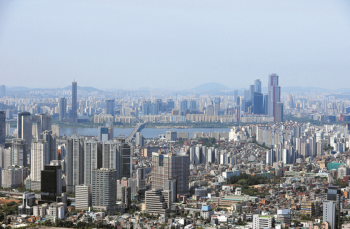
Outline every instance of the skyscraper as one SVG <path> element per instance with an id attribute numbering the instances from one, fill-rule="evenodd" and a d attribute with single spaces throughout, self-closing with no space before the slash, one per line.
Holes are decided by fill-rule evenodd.
<path id="1" fill-rule="evenodd" d="M 75 186 L 78 185 L 83 184 L 84 182 L 84 139 L 79 137 L 75 135 L 74 135 L 68 139 L 67 143 L 66 158 L 65 163 L 66 161 L 66 186 L 67 192 L 75 192 Z"/>
<path id="2" fill-rule="evenodd" d="M 113 99 L 108 100 L 104 101 L 106 102 L 106 114 L 110 114 L 110 115 L 114 116 L 114 114 L 115 100 Z"/>
<path id="3" fill-rule="evenodd" d="M 181 113 L 185 113 L 186 109 L 187 111 L 188 104 L 187 100 L 182 100 L 180 104 L 180 109 L 181 107 L 180 111 Z"/>
<path id="4" fill-rule="evenodd" d="M 117 191 L 116 183 L 117 171 L 113 169 L 103 168 L 99 169 L 94 169 L 92 172 L 92 204 L 95 209 L 104 210 L 108 212 L 113 211 L 116 204 L 116 189 Z"/>
<path id="5" fill-rule="evenodd" d="M 254 114 L 263 114 L 263 94 L 256 92 L 254 92 L 254 101 L 253 99 L 254 103 L 253 104 Z"/>
<path id="6" fill-rule="evenodd" d="M 39 141 L 33 141 L 31 145 L 31 164 L 30 162 L 31 168 L 30 178 L 32 182 L 33 181 L 41 182 L 41 171 L 44 170 L 44 166 L 50 163 L 49 159 L 48 144 L 47 142 L 42 140 L 37 140 Z"/>
<path id="7" fill-rule="evenodd" d="M 60 98 L 59 103 L 59 120 L 62 121 L 66 118 L 66 112 L 67 102 L 66 98 Z"/>
<path id="8" fill-rule="evenodd" d="M 56 197 L 61 196 L 62 192 L 62 177 L 61 162 L 57 160 L 52 160 L 49 165 L 45 165 L 43 170 L 41 172 L 41 199 L 43 200 L 56 202 Z"/>
<path id="9" fill-rule="evenodd" d="M 283 104 L 282 102 L 278 102 L 276 103 L 275 114 L 275 121 L 277 122 L 281 122 L 285 121 L 283 119 Z"/>
<path id="10" fill-rule="evenodd" d="M 261 93 L 261 83 L 260 79 L 256 79 L 258 80 L 255 80 L 255 92 L 260 93 Z"/>
<path id="11" fill-rule="evenodd" d="M 253 105 L 254 103 L 254 99 L 255 85 L 250 85 L 250 91 L 249 89 L 250 95 L 250 99 Z"/>
<path id="12" fill-rule="evenodd" d="M 85 142 L 84 151 L 84 184 L 87 185 L 91 185 L 92 179 L 91 180 L 92 174 L 93 169 L 98 169 L 102 167 L 102 143 L 94 140 L 90 140 Z"/>
<path id="13" fill-rule="evenodd" d="M 194 111 L 192 110 L 196 110 L 196 101 L 195 100 L 191 100 L 190 103 L 190 105 L 189 110 Z"/>
<path id="14" fill-rule="evenodd" d="M 219 115 L 220 107 L 220 103 L 221 101 L 219 97 L 215 97 L 214 102 L 214 115 Z"/>
<path id="15" fill-rule="evenodd" d="M 32 127 L 31 114 L 28 112 L 20 112 L 22 113 L 18 113 L 17 124 L 17 130 L 18 134 L 17 137 L 22 139 L 26 141 L 24 142 L 27 143 L 29 148 L 32 140 Z"/>
<path id="16" fill-rule="evenodd" d="M 24 140 L 16 138 L 18 139 L 12 139 L 11 156 L 11 165 L 17 165 L 25 167 L 27 167 L 28 163 L 27 164 L 28 150 L 28 146 L 25 142 Z"/>
<path id="17" fill-rule="evenodd" d="M 131 149 L 130 145 L 129 145 L 126 143 L 122 143 L 120 147 L 120 152 L 121 158 L 119 168 L 122 168 L 122 172 L 120 175 L 118 172 L 118 178 L 124 177 L 128 177 L 127 178 L 131 177 L 132 171 L 132 164 Z M 120 176 L 121 174 L 121 177 Z"/>
<path id="18" fill-rule="evenodd" d="M 189 167 L 190 161 L 188 155 L 178 155 L 169 153 L 167 154 L 156 153 L 152 153 L 152 173 L 151 171 L 152 179 L 152 189 L 165 189 L 165 182 L 168 180 L 177 180 L 177 194 L 184 194 L 189 192 Z"/>
<path id="19" fill-rule="evenodd" d="M 0 111 L 0 145 L 4 145 L 5 144 L 6 132 L 6 115 L 5 111 Z"/>
<path id="20" fill-rule="evenodd" d="M 279 76 L 275 74 L 271 74 L 269 77 L 268 86 L 268 113 L 269 117 L 274 117 L 275 119 L 276 111 L 276 103 L 279 102 L 280 102 L 280 96 L 281 90 L 279 86 L 278 85 Z"/>
<path id="21" fill-rule="evenodd" d="M 73 81 L 75 82 L 72 82 L 72 108 L 71 115 L 72 113 L 71 118 L 72 122 L 77 123 L 77 82 Z"/>

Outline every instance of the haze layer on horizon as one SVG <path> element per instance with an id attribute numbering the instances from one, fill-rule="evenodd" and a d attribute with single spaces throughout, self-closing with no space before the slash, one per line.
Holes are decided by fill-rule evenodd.
<path id="1" fill-rule="evenodd" d="M 230 0 L 216 1 L 198 0 L 154 1 L 76 0 L 2 0 L 0 4 L 0 83 L 9 86 L 18 86 L 50 88 L 67 86 L 75 79 L 80 86 L 92 86 L 98 88 L 118 88 L 122 89 L 143 87 L 183 89 L 193 88 L 203 83 L 217 82 L 232 88 L 247 88 L 256 79 L 261 79 L 263 87 L 266 87 L 268 75 L 276 72 L 280 77 L 280 86 L 313 86 L 333 89 L 347 87 L 350 69 L 350 5 L 346 0 L 274 1 Z"/>

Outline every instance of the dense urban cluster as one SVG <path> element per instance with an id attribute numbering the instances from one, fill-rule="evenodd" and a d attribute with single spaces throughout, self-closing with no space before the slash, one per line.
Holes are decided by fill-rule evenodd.
<path id="1" fill-rule="evenodd" d="M 6 94 L 4 85 L 0 87 L 0 100 L 4 111 L 0 111 L 0 221 L 3 227 L 14 227 L 119 228 L 308 228 L 344 229 L 350 228 L 349 180 L 350 176 L 350 126 L 348 122 L 349 102 L 325 95 L 307 97 L 299 94 L 281 94 L 277 74 L 268 76 L 268 93 L 262 94 L 261 80 L 256 80 L 249 90 L 232 90 L 232 95 L 195 93 L 170 96 L 138 92 L 132 93 L 120 92 L 117 100 L 107 93 L 88 90 L 79 91 L 75 80 L 71 89 Z M 151 138 L 145 137 L 142 132 L 150 122 L 164 129 L 163 124 L 175 123 L 179 125 L 202 122 L 213 124 L 224 124 L 230 131 L 206 131 L 170 130 L 166 129 L 160 134 Z M 90 124 L 95 127 L 95 134 L 83 134 L 61 135 L 60 130 L 64 124 L 79 127 L 80 124 Z M 134 129 L 127 135 L 115 135 L 115 127 L 127 123 Z"/>

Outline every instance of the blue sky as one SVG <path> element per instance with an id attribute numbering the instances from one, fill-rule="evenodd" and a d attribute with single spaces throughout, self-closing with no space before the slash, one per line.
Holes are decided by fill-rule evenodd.
<path id="1" fill-rule="evenodd" d="M 192 88 L 200 84 L 214 81 L 232 88 L 248 87 L 256 79 L 261 79 L 263 88 L 267 85 L 267 78 L 270 73 L 277 73 L 280 77 L 280 86 L 313 86 L 334 89 L 348 86 L 350 77 L 350 5 L 347 1 L 327 0 L 293 0 L 280 1 L 222 0 L 218 1 L 196 0 L 156 1 L 82 0 L 1 0 L 0 5 L 0 83 L 9 86 L 48 87 L 60 87 L 67 86 L 75 79 L 80 86 L 91 86 L 103 89 L 112 88 L 128 89 L 141 87 L 183 89 Z"/>

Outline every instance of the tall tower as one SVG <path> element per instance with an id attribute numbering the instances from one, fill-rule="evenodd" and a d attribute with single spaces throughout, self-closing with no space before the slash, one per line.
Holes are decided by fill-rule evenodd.
<path id="1" fill-rule="evenodd" d="M 62 97 L 64 98 L 60 98 L 59 103 L 59 120 L 62 121 L 67 117 L 65 117 L 66 115 L 66 111 L 67 103 L 66 98 Z"/>
<path id="2" fill-rule="evenodd" d="M 116 194 L 117 186 L 116 188 L 117 175 L 117 171 L 113 169 L 103 168 L 99 169 L 94 169 L 92 172 L 92 205 L 97 209 L 104 210 L 108 212 L 113 210 L 116 204 Z"/>
<path id="3" fill-rule="evenodd" d="M 72 82 L 72 114 L 71 118 L 72 122 L 77 123 L 77 82 L 73 81 L 75 82 Z"/>
<path id="4" fill-rule="evenodd" d="M 260 93 L 261 93 L 261 83 L 260 79 L 256 79 L 258 80 L 255 80 L 255 92 Z"/>
<path id="5" fill-rule="evenodd" d="M 5 111 L 0 111 L 0 145 L 4 145 L 5 144 L 6 128 L 6 116 Z"/>
<path id="6" fill-rule="evenodd" d="M 115 100 L 113 99 L 109 99 L 111 100 L 107 100 L 105 101 L 106 105 L 106 114 L 110 114 L 110 115 L 114 116 L 114 114 Z"/>
<path id="7" fill-rule="evenodd" d="M 275 119 L 276 103 L 279 102 L 280 102 L 280 87 L 278 86 L 279 76 L 276 74 L 272 74 L 269 76 L 268 89 L 268 116 L 270 117 L 274 117 Z"/>

